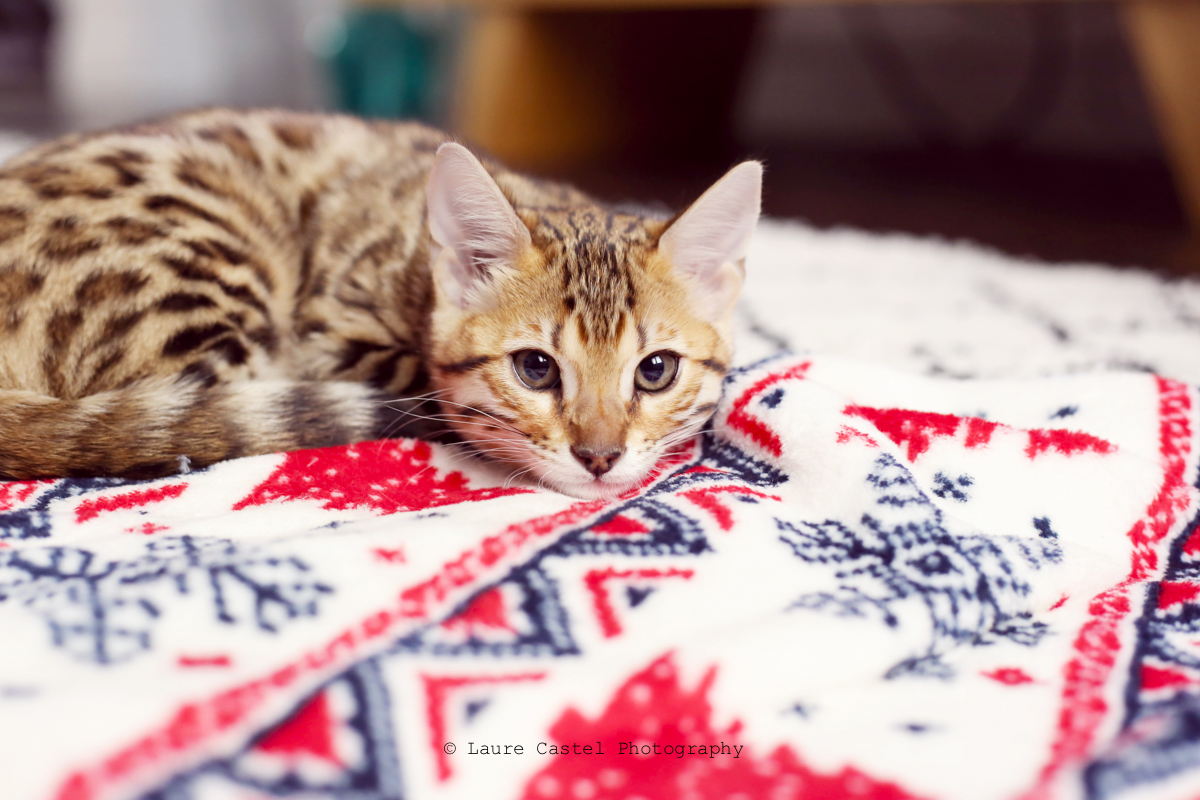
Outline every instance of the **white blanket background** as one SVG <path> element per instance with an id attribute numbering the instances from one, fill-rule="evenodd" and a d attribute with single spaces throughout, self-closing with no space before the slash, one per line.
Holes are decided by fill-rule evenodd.
<path id="1" fill-rule="evenodd" d="M 0 484 L 0 796 L 7 800 L 397 800 L 401 798 L 806 798 L 1025 798 L 1182 798 L 1200 795 L 1200 534 L 1195 534 L 1200 366 L 1200 286 L 1097 267 L 1042 267 L 962 245 L 763 223 L 750 260 L 739 361 L 711 430 L 667 459 L 646 486 L 612 502 L 583 502 L 519 484 L 441 447 L 405 440 L 244 459 L 149 483 L 82 480 Z"/>

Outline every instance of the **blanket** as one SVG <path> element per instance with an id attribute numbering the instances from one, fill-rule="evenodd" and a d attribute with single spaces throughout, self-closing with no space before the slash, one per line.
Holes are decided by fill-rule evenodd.
<path id="1" fill-rule="evenodd" d="M 472 798 L 1184 798 L 1200 793 L 1200 565 L 1196 367 L 1195 286 L 1096 269 L 1045 271 L 971 248 L 882 239 L 865 242 L 885 257 L 876 275 L 949 300 L 940 318 L 894 290 L 864 309 L 824 307 L 825 329 L 794 313 L 827 287 L 848 235 L 767 224 L 752 259 L 741 355 L 710 428 L 666 457 L 642 486 L 613 501 L 581 501 L 509 480 L 501 471 L 437 445 L 404 439 L 242 459 L 156 481 L 76 480 L 0 483 L 0 797 L 16 800 L 176 800 Z M 847 268 L 844 291 L 880 292 Z M 1054 284 L 1089 302 L 1056 305 Z M 971 310 L 992 309 L 974 328 Z"/>

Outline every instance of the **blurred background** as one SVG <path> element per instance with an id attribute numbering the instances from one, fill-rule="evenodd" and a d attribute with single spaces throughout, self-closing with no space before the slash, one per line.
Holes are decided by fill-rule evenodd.
<path id="1" fill-rule="evenodd" d="M 1200 112 L 1200 93 L 1186 78 L 1193 65 L 1198 86 L 1200 37 L 1169 15 L 1133 16 L 1128 7 L 1108 2 L 804 3 L 763 6 L 687 0 L 471 0 L 445 5 L 337 0 L 0 0 L 0 136 L 40 138 L 69 130 L 97 128 L 206 104 L 346 110 L 375 117 L 417 117 L 449 129 L 520 168 L 573 181 L 605 199 L 684 204 L 735 161 L 749 156 L 766 160 L 765 211 L 814 223 L 972 239 L 1008 252 L 1058 261 L 1094 260 L 1181 273 L 1200 272 L 1200 209 L 1189 205 L 1187 120 Z M 1164 35 L 1166 61 L 1152 63 Z M 1194 10 L 1200 0 L 1178 0 L 1177 7 Z"/>

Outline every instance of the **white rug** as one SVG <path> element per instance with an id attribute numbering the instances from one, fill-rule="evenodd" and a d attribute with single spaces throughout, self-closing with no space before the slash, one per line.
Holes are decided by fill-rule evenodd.
<path id="1" fill-rule="evenodd" d="M 795 351 L 841 355 L 924 375 L 958 377 L 1027 377 L 1108 369 L 1149 371 L 1200 384 L 1200 282 L 1164 279 L 1150 273 L 1092 265 L 1051 265 L 1012 258 L 975 245 L 900 235 L 874 235 L 852 230 L 820 231 L 794 223 L 767 221 L 762 224 L 752 251 L 746 290 L 746 316 Z M 742 361 L 754 360 L 772 346 L 760 336 L 743 336 Z"/>

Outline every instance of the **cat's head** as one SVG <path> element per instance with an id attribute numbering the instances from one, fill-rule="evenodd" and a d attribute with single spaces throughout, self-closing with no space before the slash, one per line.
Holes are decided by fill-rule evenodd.
<path id="1" fill-rule="evenodd" d="M 516 205 L 472 154 L 458 144 L 441 147 L 427 186 L 435 298 L 430 343 L 432 377 L 447 421 L 474 448 L 564 493 L 587 498 L 613 496 L 640 483 L 667 449 L 697 432 L 715 409 L 732 353 L 731 316 L 742 284 L 746 252 L 759 215 L 762 167 L 747 161 L 729 171 L 682 214 L 669 221 L 619 213 L 587 203 Z"/>

